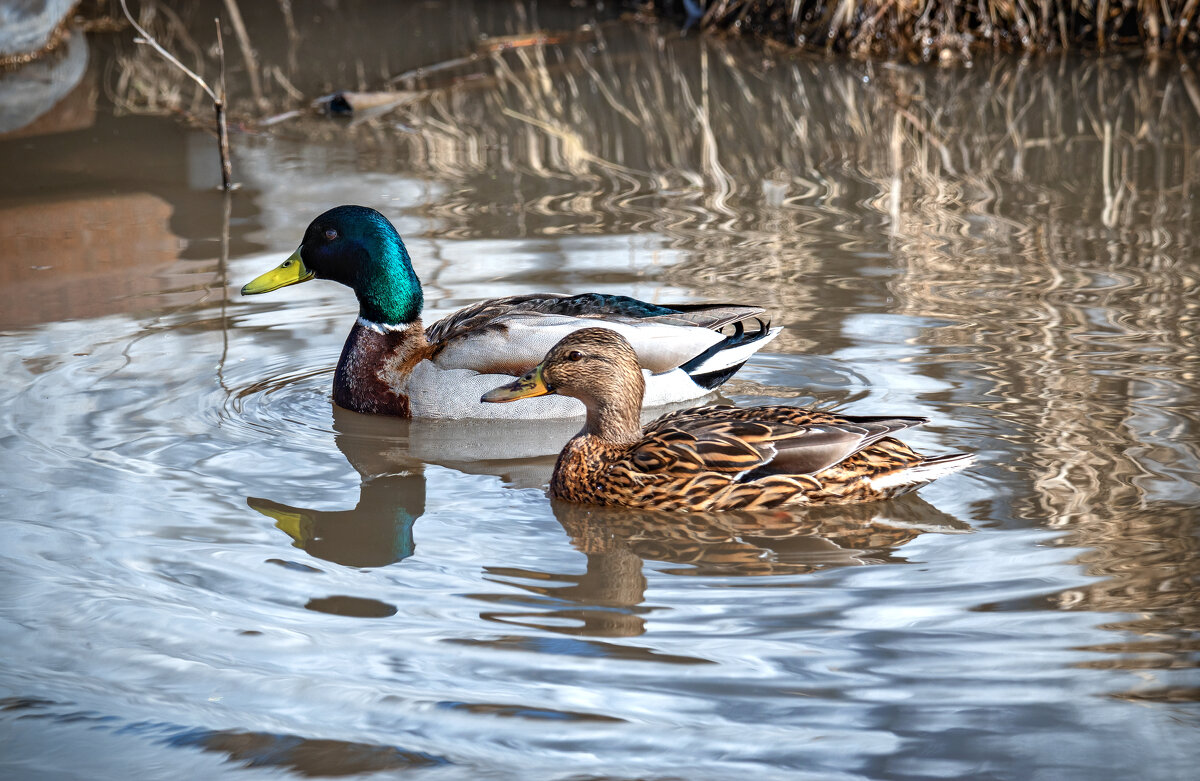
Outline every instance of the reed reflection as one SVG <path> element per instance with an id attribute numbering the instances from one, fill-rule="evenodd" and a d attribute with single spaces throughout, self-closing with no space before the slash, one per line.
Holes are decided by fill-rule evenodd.
<path id="1" fill-rule="evenodd" d="M 1050 190 L 1051 213 L 1033 229 L 1014 229 L 1005 237 L 1005 253 L 981 253 L 982 242 L 969 236 L 945 237 L 940 246 L 905 244 L 906 273 L 892 283 L 901 312 L 915 317 L 936 313 L 952 324 L 917 337 L 931 356 L 923 369 L 929 376 L 955 380 L 999 399 L 980 431 L 1004 438 L 1012 469 L 1023 478 L 993 500 L 991 515 L 1039 525 L 1064 533 L 1055 544 L 1084 550 L 1074 559 L 1096 583 L 988 608 L 1061 610 L 1136 614 L 1136 619 L 1105 618 L 1103 626 L 1117 633 L 1112 641 L 1087 647 L 1112 655 L 1108 660 L 1079 662 L 1079 666 L 1138 671 L 1136 688 L 1111 692 L 1116 697 L 1147 700 L 1200 700 L 1194 676 L 1184 685 L 1182 672 L 1200 667 L 1195 638 L 1200 629 L 1196 590 L 1200 575 L 1197 537 L 1200 457 L 1195 335 L 1200 322 L 1188 236 L 1197 223 L 1166 187 L 1153 192 L 1154 217 L 1136 220 L 1127 202 L 1119 214 L 1132 222 L 1097 231 L 1060 192 Z M 1158 157 L 1167 144 L 1127 152 L 1136 163 L 1123 170 L 1146 186 L 1151 169 L 1176 182 L 1182 158 Z M 1105 109 L 1112 122 L 1128 121 L 1119 104 Z M 1174 237 L 1157 237 L 1156 221 L 1166 218 Z M 1090 199 L 1108 186 L 1093 180 Z M 970 257 L 971 275 L 963 274 L 962 257 Z"/>
<path id="2" fill-rule="evenodd" d="M 226 755 L 229 761 L 245 768 L 271 768 L 308 778 L 335 777 L 376 773 L 383 771 L 406 772 L 447 764 L 447 759 L 422 752 L 406 750 L 393 746 L 358 743 L 285 734 L 231 730 L 218 731 L 197 729 L 173 736 L 167 740 L 172 746 L 191 747 Z"/>

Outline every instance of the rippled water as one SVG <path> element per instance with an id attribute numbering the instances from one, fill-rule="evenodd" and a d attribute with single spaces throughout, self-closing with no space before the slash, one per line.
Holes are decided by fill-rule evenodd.
<path id="1" fill-rule="evenodd" d="M 621 23 L 597 26 L 582 39 L 485 55 L 459 73 L 410 85 L 430 92 L 406 111 L 353 125 L 305 118 L 235 138 L 240 189 L 229 201 L 210 191 L 210 139 L 166 120 L 99 112 L 82 130 L 0 140 L 7 181 L 0 185 L 0 494 L 5 508 L 0 525 L 0 775 L 15 778 L 397 777 L 468 778 L 1186 778 L 1199 758 L 1197 561 L 1200 272 L 1196 256 L 1200 110 L 1189 98 L 1195 78 L 1171 62 L 1000 62 L 952 71 L 798 58 Z M 905 437 L 926 451 L 973 450 L 981 465 L 898 501 L 815 512 L 697 515 L 594 510 L 550 503 L 543 493 L 556 450 L 576 426 L 388 421 L 333 409 L 331 370 L 356 309 L 349 290 L 321 282 L 242 300 L 237 287 L 291 252 L 312 215 L 342 201 L 381 207 L 406 237 L 433 317 L 485 296 L 542 290 L 623 292 L 656 301 L 760 300 L 786 332 L 724 389 L 736 403 L 832 401 L 856 413 L 927 414 L 934 423 Z M 112 93 L 111 52 L 99 38 L 88 69 L 97 93 Z M 522 32 L 549 23 L 517 16 L 489 32 Z"/>

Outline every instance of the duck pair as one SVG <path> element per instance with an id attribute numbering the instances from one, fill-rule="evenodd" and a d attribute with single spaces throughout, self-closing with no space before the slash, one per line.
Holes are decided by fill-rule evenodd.
<path id="1" fill-rule="evenodd" d="M 642 428 L 640 409 L 704 397 L 734 374 L 749 357 L 779 334 L 760 320 L 762 307 L 736 305 L 660 305 L 613 295 L 528 295 L 481 301 L 424 328 L 422 289 L 400 236 L 383 214 L 365 207 L 341 206 L 319 215 L 309 226 L 299 248 L 284 263 L 243 286 L 242 294 L 258 294 L 317 278 L 337 281 L 354 289 L 361 308 L 334 373 L 333 401 L 357 412 L 415 417 L 540 419 L 586 415 L 584 429 L 563 448 L 551 480 L 551 496 L 580 503 L 686 510 L 766 509 L 781 506 L 871 501 L 900 495 L 973 463 L 969 454 L 924 458 L 890 435 L 928 420 L 914 417 L 851 417 L 805 408 L 705 406 L 668 414 Z"/>

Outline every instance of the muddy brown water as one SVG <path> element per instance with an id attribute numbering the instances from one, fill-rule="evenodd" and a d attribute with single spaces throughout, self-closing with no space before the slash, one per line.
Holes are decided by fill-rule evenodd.
<path id="1" fill-rule="evenodd" d="M 0 583 L 0 774 L 7 778 L 407 777 L 425 779 L 1186 778 L 1197 762 L 1200 335 L 1197 187 L 1200 182 L 1200 97 L 1194 74 L 1176 60 L 987 61 L 968 69 L 928 69 L 788 55 L 649 26 L 601 23 L 555 42 L 496 49 L 404 85 L 422 93 L 402 110 L 352 121 L 300 117 L 234 136 L 237 193 L 214 193 L 212 139 L 167 118 L 130 113 L 149 99 L 119 77 L 140 50 L 105 35 L 92 35 L 84 79 L 38 129 L 0 137 Z M 343 201 L 375 205 L 397 223 L 424 284 L 429 318 L 492 294 L 615 291 L 657 301 L 759 301 L 786 332 L 723 390 L 734 403 L 835 403 L 855 413 L 925 414 L 934 422 L 907 438 L 927 451 L 972 450 L 981 464 L 899 501 L 816 512 L 681 516 L 552 505 L 543 493 L 556 450 L 576 425 L 403 422 L 366 418 L 331 407 L 331 371 L 356 309 L 348 289 L 318 282 L 247 300 L 238 287 L 291 253 L 311 216 Z M 480 38 L 577 27 L 583 11 L 535 13 L 416 3 L 409 21 L 424 43 L 374 56 L 383 11 L 359 5 L 330 22 L 328 6 L 295 5 L 296 49 L 261 8 L 246 15 L 265 62 L 307 94 L 476 52 Z M 289 107 L 279 79 L 267 79 L 264 114 Z M 448 34 L 436 22 L 450 11 L 476 20 Z M 311 45 L 331 29 L 358 49 Z"/>

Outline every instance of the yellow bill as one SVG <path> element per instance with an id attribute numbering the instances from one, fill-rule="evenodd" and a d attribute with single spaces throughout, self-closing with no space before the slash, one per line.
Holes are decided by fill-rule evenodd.
<path id="1" fill-rule="evenodd" d="M 542 373 L 541 364 L 514 382 L 496 388 L 484 394 L 481 398 L 481 402 L 499 403 L 540 396 L 549 394 L 553 392 L 545 383 Z"/>
<path id="2" fill-rule="evenodd" d="M 302 260 L 299 247 L 292 255 L 279 266 L 257 277 L 245 285 L 241 290 L 242 295 L 249 295 L 269 292 L 290 285 L 307 281 L 314 278 L 315 274 L 306 268 Z"/>

